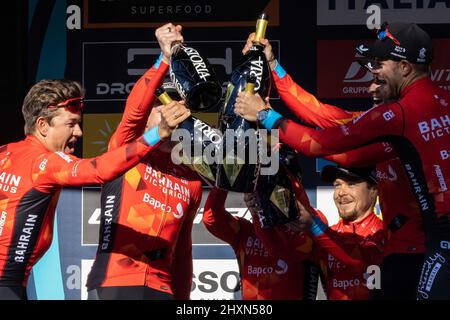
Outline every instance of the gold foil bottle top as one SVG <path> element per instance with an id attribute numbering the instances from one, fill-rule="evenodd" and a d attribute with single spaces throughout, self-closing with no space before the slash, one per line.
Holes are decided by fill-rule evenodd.
<path id="1" fill-rule="evenodd" d="M 173 101 L 172 99 L 165 90 L 161 87 L 157 89 L 155 93 L 157 97 L 161 102 L 164 105 L 166 105 Z"/>
<path id="2" fill-rule="evenodd" d="M 259 44 L 262 38 L 265 38 L 266 29 L 268 22 L 268 18 L 267 14 L 263 13 L 259 16 L 259 17 L 257 21 L 256 28 L 255 37 L 252 43 Z"/>
<path id="3" fill-rule="evenodd" d="M 250 92 L 248 93 L 254 94 L 254 90 L 256 81 L 256 77 L 253 75 L 248 75 L 246 78 L 245 92 Z"/>

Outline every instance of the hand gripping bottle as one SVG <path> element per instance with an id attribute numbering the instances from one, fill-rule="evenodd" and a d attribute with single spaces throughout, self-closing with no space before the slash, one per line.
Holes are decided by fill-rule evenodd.
<path id="1" fill-rule="evenodd" d="M 271 84 L 271 71 L 263 51 L 265 47 L 260 43 L 260 39 L 265 37 L 265 32 L 267 24 L 267 16 L 263 12 L 257 21 L 255 38 L 252 47 L 233 70 L 230 81 L 228 85 L 225 99 L 219 122 L 219 127 L 223 134 L 223 141 L 221 153 L 222 159 L 218 166 L 217 180 L 216 185 L 221 188 L 237 192 L 253 192 L 255 188 L 259 172 L 259 139 L 257 132 L 256 123 L 251 123 L 234 113 L 234 106 L 237 95 L 240 91 L 245 90 L 246 85 L 253 82 L 252 86 L 255 93 L 258 92 L 263 99 L 269 96 Z"/>

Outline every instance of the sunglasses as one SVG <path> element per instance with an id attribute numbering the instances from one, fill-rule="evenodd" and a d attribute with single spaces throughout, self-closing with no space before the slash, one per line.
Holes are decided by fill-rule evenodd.
<path id="1" fill-rule="evenodd" d="M 49 109 L 64 108 L 73 113 L 77 113 L 82 111 L 84 109 L 84 105 L 83 98 L 79 97 L 75 97 L 77 98 L 71 98 L 59 103 L 55 105 L 49 105 L 48 107 Z"/>
<path id="2" fill-rule="evenodd" d="M 392 35 L 388 29 L 387 24 L 383 24 L 379 30 L 377 32 L 377 38 L 381 41 L 385 40 L 387 38 L 391 39 L 396 45 L 400 45 L 400 42 Z"/>

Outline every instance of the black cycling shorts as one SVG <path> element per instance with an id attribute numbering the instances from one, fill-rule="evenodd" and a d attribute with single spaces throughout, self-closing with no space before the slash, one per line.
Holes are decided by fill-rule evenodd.
<path id="1" fill-rule="evenodd" d="M 450 214 L 440 217 L 426 229 L 426 250 L 417 292 L 417 300 L 450 300 Z"/>
<path id="2" fill-rule="evenodd" d="M 371 289 L 369 292 L 369 299 L 374 300 L 416 300 L 416 296 L 419 279 L 421 272 L 424 259 L 424 253 L 394 253 L 384 257 L 384 258 L 380 267 L 381 287 L 380 289 Z"/>
<path id="3" fill-rule="evenodd" d="M 25 300 L 29 299 L 27 297 L 26 288 L 19 286 L 0 286 L 0 300 Z"/>

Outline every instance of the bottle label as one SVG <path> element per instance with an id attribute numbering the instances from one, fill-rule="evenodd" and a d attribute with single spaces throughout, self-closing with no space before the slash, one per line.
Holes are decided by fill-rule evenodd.
<path id="1" fill-rule="evenodd" d="M 186 98 L 186 92 L 183 88 L 183 87 L 178 80 L 171 67 L 169 74 L 170 72 L 170 78 L 172 82 L 175 86 L 179 94 L 183 100 Z"/>
<path id="2" fill-rule="evenodd" d="M 276 185 L 270 197 L 270 201 L 286 216 L 287 219 L 289 212 L 290 194 L 289 190 L 281 186 L 277 185 Z"/>
<path id="3" fill-rule="evenodd" d="M 256 77 L 256 81 L 254 91 L 258 91 L 261 85 L 262 78 L 263 74 L 264 61 L 260 55 L 258 55 L 256 60 L 251 60 L 250 65 L 250 75 Z"/>
<path id="4" fill-rule="evenodd" d="M 202 80 L 207 81 L 208 79 L 211 75 L 203 59 L 198 52 L 198 51 L 190 47 L 183 47 L 183 51 L 187 54 L 195 69 L 197 73 Z"/>
<path id="5" fill-rule="evenodd" d="M 201 130 L 202 134 L 208 138 L 213 144 L 217 145 L 222 143 L 222 137 L 218 132 L 218 131 L 211 127 L 206 123 L 200 120 L 195 118 L 194 123 L 194 128 L 197 129 Z"/>

